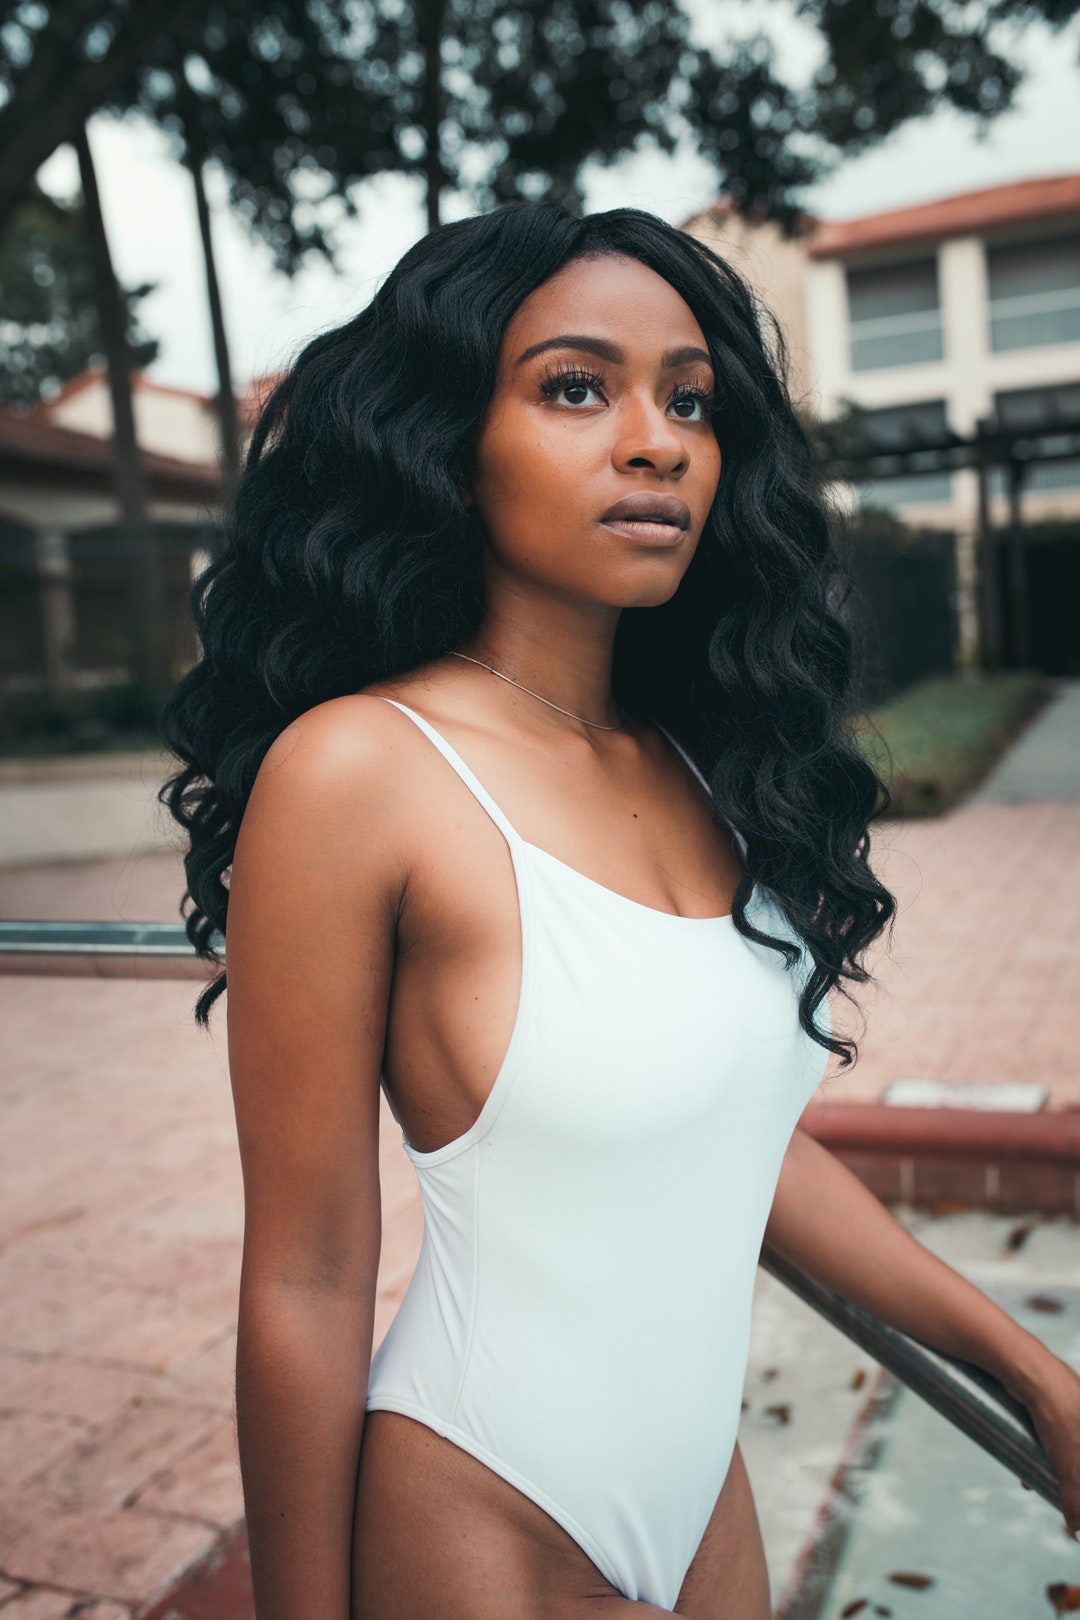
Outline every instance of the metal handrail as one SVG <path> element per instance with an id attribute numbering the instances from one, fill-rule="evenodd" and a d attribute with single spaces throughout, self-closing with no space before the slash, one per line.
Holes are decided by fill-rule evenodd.
<path id="1" fill-rule="evenodd" d="M 150 977 L 186 979 L 211 972 L 214 965 L 197 957 L 181 923 L 74 920 L 6 920 L 0 920 L 0 973 L 46 974 L 64 976 Z M 219 932 L 212 937 L 215 948 L 222 955 L 225 941 Z"/>
<path id="2" fill-rule="evenodd" d="M 64 955 L 100 955 L 130 957 L 146 956 L 191 957 L 192 948 L 182 924 L 150 922 L 2 920 L 0 924 L 0 954 L 9 956 Z"/>
<path id="3" fill-rule="evenodd" d="M 1055 1477 L 1026 1410 L 993 1377 L 970 1364 L 927 1347 L 826 1288 L 767 1245 L 761 1250 L 760 1265 L 1060 1512 L 1060 1502 Z M 149 922 L 0 920 L 0 962 L 24 961 L 24 971 L 33 972 L 41 960 L 62 964 L 61 972 L 87 972 L 86 964 L 106 956 L 122 967 L 124 962 L 172 965 L 177 977 L 186 977 L 196 959 L 183 925 Z M 223 951 L 224 939 L 217 934 L 214 946 Z"/>
<path id="4" fill-rule="evenodd" d="M 969 1363 L 929 1348 L 825 1287 L 766 1245 L 760 1255 L 761 1268 L 770 1273 L 993 1457 L 1060 1512 L 1061 1506 L 1055 1477 L 1026 1409 L 991 1375 Z"/>

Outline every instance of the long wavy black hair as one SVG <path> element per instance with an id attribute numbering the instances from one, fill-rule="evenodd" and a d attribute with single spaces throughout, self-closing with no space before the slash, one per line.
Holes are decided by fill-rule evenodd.
<path id="1" fill-rule="evenodd" d="M 820 1028 L 815 1016 L 829 990 L 865 980 L 864 952 L 891 919 L 895 902 L 868 867 L 869 823 L 884 790 L 851 741 L 852 639 L 837 607 L 838 568 L 817 491 L 813 455 L 787 395 L 780 337 L 736 272 L 700 242 L 644 212 L 626 208 L 576 219 L 553 204 L 520 204 L 443 227 L 413 246 L 358 317 L 310 342 L 264 406 L 227 521 L 223 550 L 196 582 L 192 601 L 203 654 L 164 707 L 162 732 L 182 764 L 161 795 L 189 836 L 184 903 L 188 936 L 201 956 L 218 962 L 214 935 L 227 932 L 228 876 L 241 819 L 261 761 L 281 730 L 308 708 L 438 658 L 476 633 L 483 614 L 483 531 L 458 494 L 494 383 L 502 333 L 522 301 L 570 260 L 615 253 L 636 259 L 663 277 L 687 303 L 706 337 L 717 381 L 714 425 L 724 457 L 718 492 L 694 559 L 672 600 L 662 606 L 624 611 L 615 641 L 614 694 L 627 711 L 661 722 L 695 754 L 708 778 L 718 812 L 746 841 L 745 872 L 732 905 L 736 929 L 796 960 L 791 942 L 759 933 L 746 912 L 754 883 L 769 888 L 813 959 L 798 1005 L 803 1029 L 848 1063 L 856 1043 Z M 203 1024 L 226 981 L 222 971 L 197 1000 L 196 1016 Z"/>

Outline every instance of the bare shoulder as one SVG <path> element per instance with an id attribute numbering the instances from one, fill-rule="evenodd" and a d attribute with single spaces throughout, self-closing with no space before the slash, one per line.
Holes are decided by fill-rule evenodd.
<path id="1" fill-rule="evenodd" d="M 308 710 L 284 728 L 268 750 L 259 773 L 259 779 L 274 778 L 298 786 L 305 783 L 313 794 L 332 793 L 337 785 L 353 791 L 379 777 L 381 768 L 392 764 L 402 742 L 402 719 L 387 703 L 365 692 L 330 699 Z"/>
<path id="2" fill-rule="evenodd" d="M 294 860 L 307 849 L 336 856 L 351 867 L 357 857 L 369 870 L 373 860 L 403 858 L 411 818 L 409 812 L 424 796 L 418 795 L 416 777 L 425 765 L 414 744 L 415 729 L 390 705 L 361 692 L 329 700 L 304 713 L 284 728 L 264 756 L 245 811 L 240 844 L 282 839 Z"/>

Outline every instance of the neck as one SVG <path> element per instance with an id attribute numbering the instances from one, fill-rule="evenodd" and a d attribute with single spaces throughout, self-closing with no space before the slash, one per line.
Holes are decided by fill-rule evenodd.
<path id="1" fill-rule="evenodd" d="M 460 649 L 573 714 L 603 725 L 617 725 L 622 717 L 611 690 L 613 648 L 619 610 L 539 594 L 509 585 L 489 593 L 484 618 L 477 635 Z"/>

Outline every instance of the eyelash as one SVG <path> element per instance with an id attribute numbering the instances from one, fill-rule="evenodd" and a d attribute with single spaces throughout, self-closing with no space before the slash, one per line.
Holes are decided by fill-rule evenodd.
<path id="1" fill-rule="evenodd" d="M 569 386 L 587 386 L 602 394 L 606 383 L 606 374 L 568 363 L 561 363 L 545 372 L 541 385 L 543 394 L 549 399 Z M 701 404 L 705 418 L 712 414 L 716 404 L 715 396 L 697 377 L 676 385 L 668 401 L 669 406 L 687 399 Z"/>

